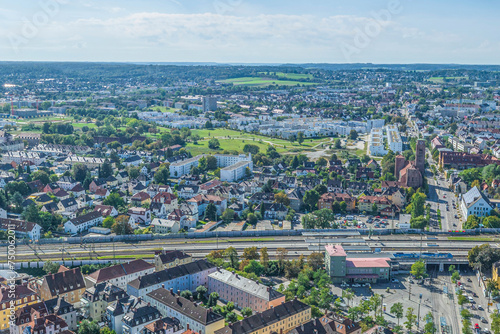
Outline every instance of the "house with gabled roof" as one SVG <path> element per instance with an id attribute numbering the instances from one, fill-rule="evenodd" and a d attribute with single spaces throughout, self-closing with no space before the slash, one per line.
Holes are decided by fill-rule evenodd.
<path id="1" fill-rule="evenodd" d="M 89 286 L 105 282 L 112 284 L 120 288 L 125 289 L 128 283 L 141 276 L 153 273 L 155 270 L 155 266 L 141 259 L 137 259 L 126 263 L 123 263 L 100 269 L 86 276 L 85 278 L 87 286 Z"/>
<path id="2" fill-rule="evenodd" d="M 84 278 L 79 268 L 69 269 L 62 267 L 58 273 L 45 275 L 39 288 L 39 295 L 44 301 L 58 297 L 64 297 L 66 301 L 74 305 L 79 302 L 82 295 L 86 288 Z"/>

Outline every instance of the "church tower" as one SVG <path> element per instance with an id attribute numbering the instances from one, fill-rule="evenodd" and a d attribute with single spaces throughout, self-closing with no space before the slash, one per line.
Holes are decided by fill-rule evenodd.
<path id="1" fill-rule="evenodd" d="M 425 173 L 425 140 L 419 139 L 418 141 L 417 139 L 415 158 L 415 164 L 421 173 L 422 177 L 424 177 Z"/>

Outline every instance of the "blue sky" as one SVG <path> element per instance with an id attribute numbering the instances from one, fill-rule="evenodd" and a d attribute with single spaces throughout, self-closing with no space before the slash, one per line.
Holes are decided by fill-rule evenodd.
<path id="1" fill-rule="evenodd" d="M 289 0 L 115 0 L 19 0 L 0 3 L 0 60 L 67 61 L 194 62 L 271 63 L 301 63 L 316 62 L 339 63 L 361 62 L 384 63 L 437 63 L 498 64 L 500 52 L 499 21 L 496 16 L 500 9 L 500 2 L 491 0 L 466 1 L 392 0 L 352 0 L 348 1 L 320 0 L 299 1 Z"/>

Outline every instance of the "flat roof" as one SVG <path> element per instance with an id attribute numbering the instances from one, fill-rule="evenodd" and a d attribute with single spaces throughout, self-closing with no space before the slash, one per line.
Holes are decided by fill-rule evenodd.
<path id="1" fill-rule="evenodd" d="M 330 256 L 348 256 L 341 245 L 326 245 L 325 247 L 326 253 L 327 251 Z"/>

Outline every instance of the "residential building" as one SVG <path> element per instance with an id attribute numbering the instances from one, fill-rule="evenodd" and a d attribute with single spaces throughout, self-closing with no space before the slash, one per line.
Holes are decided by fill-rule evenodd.
<path id="1" fill-rule="evenodd" d="M 163 286 L 168 289 L 172 287 L 175 291 L 180 290 L 182 291 L 187 290 L 193 291 L 200 285 L 208 286 L 208 275 L 216 271 L 216 267 L 205 259 L 195 261 L 142 276 L 134 280 L 127 285 L 127 293 L 132 296 L 144 297 L 146 294 Z"/>
<path id="2" fill-rule="evenodd" d="M 104 320 L 107 307 L 114 301 L 128 297 L 127 293 L 122 289 L 108 282 L 101 282 L 88 287 L 83 294 L 81 298 L 81 310 L 84 318 L 90 318 L 99 322 Z"/>
<path id="3" fill-rule="evenodd" d="M 183 251 L 179 250 L 163 250 L 156 254 L 155 255 L 154 262 L 156 271 L 160 271 L 180 265 L 189 263 L 193 261 L 192 256 Z"/>
<path id="4" fill-rule="evenodd" d="M 217 292 L 222 300 L 226 302 L 233 302 L 236 308 L 241 309 L 245 307 L 249 307 L 255 312 L 262 312 L 270 308 L 278 306 L 285 301 L 285 295 L 266 285 L 240 276 L 236 273 L 222 269 L 218 269 L 214 273 L 210 274 L 208 280 L 208 293 Z"/>
<path id="5" fill-rule="evenodd" d="M 318 319 L 314 319 L 295 328 L 287 334 L 308 334 L 312 333 L 319 334 L 327 334 L 331 333 L 340 334 L 362 334 L 362 329 L 359 323 L 355 322 L 348 318 L 334 313 L 327 313 L 327 314 Z"/>
<path id="6" fill-rule="evenodd" d="M 230 324 L 219 330 L 215 331 L 215 334 L 248 334 L 271 333 L 287 333 L 299 326 L 310 321 L 311 319 L 311 307 L 295 298 L 295 299 L 284 303 L 260 313 L 257 313 L 240 321 Z"/>
<path id="7" fill-rule="evenodd" d="M 15 312 L 15 324 L 11 323 L 10 334 L 23 334 L 26 327 L 31 326 L 36 318 L 37 319 L 42 318 L 48 315 L 55 315 L 62 319 L 66 323 L 69 330 L 75 331 L 77 328 L 77 311 L 75 307 L 62 298 L 55 298 L 50 300 L 37 302 L 37 303 L 26 305 Z"/>
<path id="8" fill-rule="evenodd" d="M 253 173 L 253 163 L 250 159 L 250 161 L 242 161 L 238 162 L 231 166 L 225 167 L 220 170 L 220 181 L 235 182 L 249 176 L 248 173 Z"/>
<path id="9" fill-rule="evenodd" d="M 155 270 L 155 266 L 141 259 L 137 259 L 130 262 L 120 264 L 100 269 L 92 273 L 85 277 L 86 281 L 91 285 L 107 282 L 121 289 L 125 289 L 128 283 L 142 276 L 153 273 Z"/>
<path id="10" fill-rule="evenodd" d="M 494 207 L 491 203 L 487 196 L 482 193 L 477 187 L 474 187 L 466 193 L 462 195 L 460 203 L 460 208 L 465 220 L 471 215 L 474 215 L 478 217 L 482 217 L 489 216 Z"/>
<path id="11" fill-rule="evenodd" d="M 204 308 L 200 303 L 184 298 L 179 295 L 180 291 L 176 294 L 174 293 L 172 288 L 168 290 L 164 288 L 159 288 L 147 294 L 145 298 L 145 301 L 149 302 L 160 311 L 163 316 L 177 318 L 182 326 L 193 330 L 201 334 L 213 334 L 218 330 L 224 327 L 225 323 L 224 317 L 210 309 Z"/>
<path id="12" fill-rule="evenodd" d="M 21 239 L 29 239 L 34 241 L 38 241 L 41 237 L 41 233 L 42 229 L 38 224 L 29 222 L 22 220 L 10 219 L 4 218 L 0 218 L 0 231 L 5 231 L 12 230 L 15 232 L 16 238 Z"/>
<path id="13" fill-rule="evenodd" d="M 26 282 L 22 284 L 15 285 L 13 289 L 10 288 L 10 286 L 0 286 L 0 330 L 3 331 L 9 329 L 11 312 L 10 310 L 12 305 L 14 308 L 14 312 L 26 306 L 39 302 L 39 297 L 36 292 L 31 289 Z"/>
<path id="14" fill-rule="evenodd" d="M 92 227 L 102 223 L 103 218 L 99 212 L 94 211 L 84 215 L 68 220 L 64 225 L 65 232 L 68 233 L 75 234 L 80 233 Z"/>
<path id="15" fill-rule="evenodd" d="M 64 297 L 66 301 L 74 305 L 74 304 L 79 303 L 81 296 L 85 290 L 85 282 L 80 270 L 80 268 L 68 269 L 61 266 L 58 273 L 45 275 L 39 288 L 39 295 L 44 301 L 58 297 Z"/>
<path id="16" fill-rule="evenodd" d="M 132 296 L 117 300 L 108 305 L 106 309 L 106 322 L 109 328 L 119 334 L 137 334 L 141 332 L 144 327 L 162 318 L 159 311 L 140 298 Z"/>

